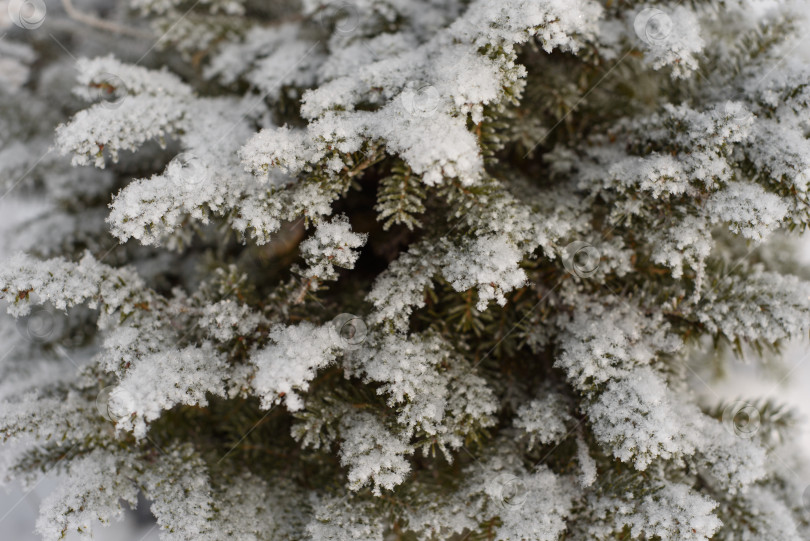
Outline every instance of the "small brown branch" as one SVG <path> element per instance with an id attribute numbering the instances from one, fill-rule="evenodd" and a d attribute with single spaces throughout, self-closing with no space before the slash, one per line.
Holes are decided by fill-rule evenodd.
<path id="1" fill-rule="evenodd" d="M 68 16 L 77 21 L 99 29 L 115 33 L 127 35 L 133 37 L 150 39 L 154 38 L 153 34 L 144 32 L 108 21 L 83 13 L 75 8 L 71 0 L 62 0 L 62 4 Z"/>

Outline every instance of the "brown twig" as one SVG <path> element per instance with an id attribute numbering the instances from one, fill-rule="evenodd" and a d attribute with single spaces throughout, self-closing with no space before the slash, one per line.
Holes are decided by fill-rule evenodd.
<path id="1" fill-rule="evenodd" d="M 148 33 L 121 25 L 92 16 L 82 12 L 76 9 L 71 0 L 62 0 L 62 4 L 68 16 L 77 21 L 99 29 L 115 33 L 122 34 L 134 37 L 150 39 L 155 38 L 152 34 Z"/>

